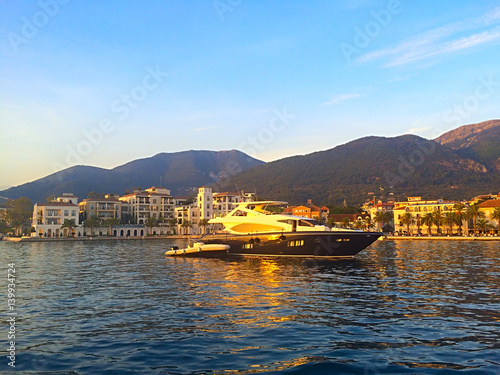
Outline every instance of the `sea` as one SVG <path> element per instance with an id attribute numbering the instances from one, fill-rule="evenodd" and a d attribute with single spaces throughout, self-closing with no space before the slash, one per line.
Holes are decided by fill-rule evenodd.
<path id="1" fill-rule="evenodd" d="M 1 280 L 0 285 L 0 311 L 3 323 L 0 327 L 0 373 L 45 374 L 478 374 L 500 374 L 500 242 L 458 241 L 378 241 L 351 260 L 329 260 L 263 257 L 228 257 L 224 259 L 174 258 L 163 255 L 170 245 L 186 245 L 180 240 L 96 240 L 92 241 L 15 243 L 0 241 Z"/>

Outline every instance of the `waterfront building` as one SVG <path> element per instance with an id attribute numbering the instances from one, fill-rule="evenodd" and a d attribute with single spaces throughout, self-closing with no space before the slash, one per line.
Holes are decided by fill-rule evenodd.
<path id="1" fill-rule="evenodd" d="M 184 235 L 193 235 L 200 234 L 199 229 L 200 212 L 200 208 L 195 204 L 189 204 L 191 205 L 186 205 L 175 207 L 175 216 L 177 220 L 177 233 Z"/>
<path id="2" fill-rule="evenodd" d="M 488 200 L 481 203 L 477 206 L 485 213 L 485 219 L 487 220 L 490 227 L 490 233 L 500 234 L 500 221 L 498 218 L 494 218 L 493 212 L 500 210 L 500 193 L 497 198 Z"/>
<path id="3" fill-rule="evenodd" d="M 151 187 L 143 191 L 135 189 L 133 193 L 119 197 L 119 201 L 122 202 L 121 212 L 123 221 L 133 224 L 146 224 L 147 219 L 151 217 L 160 220 L 166 220 L 174 218 L 174 210 L 175 204 L 174 199 L 170 194 L 170 190 L 162 187 Z"/>
<path id="4" fill-rule="evenodd" d="M 394 202 L 383 202 L 380 200 L 375 204 L 370 205 L 367 207 L 367 211 L 370 215 L 371 220 L 376 226 L 376 231 L 383 231 L 382 225 L 388 225 L 394 228 L 394 216 L 393 212 L 394 208 Z M 390 213 L 391 221 L 382 223 L 380 222 L 376 222 L 376 217 L 378 212 L 386 213 L 384 212 Z"/>
<path id="5" fill-rule="evenodd" d="M 328 223 L 330 223 L 336 227 L 351 227 L 358 223 L 366 222 L 371 216 L 367 213 L 363 213 L 361 214 L 329 214 L 327 219 Z M 359 229 L 364 229 L 363 227 Z"/>
<path id="6" fill-rule="evenodd" d="M 121 220 L 121 212 L 122 202 L 114 195 L 109 194 L 102 198 L 98 197 L 93 197 L 85 199 L 79 203 L 79 207 L 80 219 L 83 222 L 87 220 L 92 217 L 96 217 L 102 220 L 115 219 Z"/>
<path id="7" fill-rule="evenodd" d="M 293 206 L 285 208 L 285 212 L 290 213 L 295 216 L 303 217 L 313 219 L 324 221 L 328 219 L 329 208 L 325 206 L 320 207 L 313 205 L 302 205 L 298 206 Z"/>
<path id="8" fill-rule="evenodd" d="M 412 215 L 414 222 L 409 225 L 411 233 L 408 234 L 418 234 L 417 231 L 423 232 L 422 228 L 430 226 L 424 224 L 424 216 L 428 213 L 435 213 L 439 212 L 444 215 L 448 212 L 453 212 L 453 206 L 459 202 L 451 201 L 446 201 L 442 199 L 432 200 L 424 200 L 420 197 L 408 197 L 406 201 L 394 203 L 393 213 L 394 219 L 394 231 L 400 233 L 407 233 L 408 225 L 404 220 L 404 214 L 409 213 Z M 444 223 L 444 221 L 439 224 L 439 230 L 443 233 L 443 229 L 448 232 L 449 225 Z M 428 230 L 432 233 L 433 225 L 435 225 L 437 233 L 438 225 L 432 224 Z M 465 219 L 462 224 L 462 228 L 467 227 L 467 222 Z M 451 223 L 452 232 L 455 224 Z"/>
<path id="9" fill-rule="evenodd" d="M 81 231 L 79 213 L 78 198 L 71 193 L 65 193 L 52 201 L 45 203 L 36 203 L 33 209 L 32 228 L 34 228 L 33 237 L 45 237 L 51 238 L 67 236 L 81 236 Z M 74 228 L 61 228 L 66 220 L 73 220 L 74 224 Z"/>

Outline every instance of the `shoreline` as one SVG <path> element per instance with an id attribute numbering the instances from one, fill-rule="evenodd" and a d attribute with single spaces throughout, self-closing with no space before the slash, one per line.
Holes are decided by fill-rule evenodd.
<path id="1" fill-rule="evenodd" d="M 6 237 L 2 238 L 2 241 L 15 242 L 51 242 L 74 241 L 94 241 L 107 240 L 105 241 L 114 240 L 150 240 L 181 239 L 186 239 L 186 240 L 200 237 L 200 235 L 171 235 L 167 236 L 146 236 L 124 237 L 101 236 L 97 236 L 73 237 L 51 238 L 25 237 Z"/>
<path id="2" fill-rule="evenodd" d="M 103 240 L 107 241 L 114 240 L 125 241 L 132 240 L 136 241 L 141 240 L 166 240 L 170 239 L 174 240 L 181 239 L 186 240 L 193 239 L 197 239 L 201 237 L 201 235 L 171 235 L 167 236 L 147 236 L 125 237 L 98 236 L 88 237 L 73 237 L 51 238 L 25 237 L 4 237 L 0 240 L 11 242 L 50 242 L 73 241 L 98 241 Z M 479 236 L 477 237 L 471 236 L 395 236 L 384 236 L 379 240 L 388 241 L 395 241 L 399 240 L 406 241 L 435 241 L 433 240 L 442 241 L 500 241 L 500 236 Z"/>
<path id="3" fill-rule="evenodd" d="M 471 236 L 384 236 L 383 240 L 404 240 L 429 241 L 437 240 L 440 241 L 500 241 L 500 236 L 477 236 L 479 237 Z"/>

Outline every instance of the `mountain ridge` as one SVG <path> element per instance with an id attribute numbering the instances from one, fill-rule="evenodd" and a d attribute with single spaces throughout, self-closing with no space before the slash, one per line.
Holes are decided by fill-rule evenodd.
<path id="1" fill-rule="evenodd" d="M 159 153 L 153 156 L 134 160 L 110 169 L 82 165 L 74 166 L 33 181 L 1 191 L 0 195 L 14 199 L 23 196 L 28 196 L 34 202 L 43 202 L 49 196 L 54 195 L 58 196 L 64 192 L 72 192 L 81 199 L 86 198 L 89 192 L 110 193 L 123 194 L 127 188 L 139 187 L 146 188 L 162 184 L 171 191 L 173 195 L 188 195 L 199 186 L 211 184 L 228 175 L 228 169 L 234 168 L 235 164 L 240 171 L 248 169 L 263 162 L 236 150 L 220 151 L 194 150 L 171 153 Z M 171 168 L 173 162 L 176 168 Z"/>
<path id="2" fill-rule="evenodd" d="M 35 201 L 44 201 L 46 197 L 72 191 L 82 200 L 91 191 L 123 194 L 126 188 L 139 187 L 145 188 L 160 184 L 171 190 L 173 195 L 191 195 L 200 185 L 213 185 L 218 192 L 238 189 L 251 190 L 257 189 L 259 195 L 269 199 L 286 200 L 292 203 L 301 203 L 312 198 L 317 204 L 340 204 L 345 200 L 351 204 L 363 203 L 368 197 L 377 196 L 387 198 L 389 191 L 403 200 L 409 195 L 420 195 L 432 198 L 466 199 L 479 194 L 500 191 L 500 120 L 493 120 L 482 123 L 467 125 L 452 130 L 431 141 L 411 134 L 392 137 L 366 136 L 326 150 L 316 151 L 306 155 L 296 155 L 265 163 L 236 150 L 219 151 L 193 150 L 170 153 L 162 152 L 153 156 L 134 160 L 110 169 L 88 166 L 74 166 L 37 180 L 1 191 L 0 195 L 15 199 L 25 195 Z"/>

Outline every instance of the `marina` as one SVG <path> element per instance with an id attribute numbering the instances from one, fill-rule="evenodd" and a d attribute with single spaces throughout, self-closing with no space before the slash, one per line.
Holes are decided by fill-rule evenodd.
<path id="1" fill-rule="evenodd" d="M 15 263 L 17 292 L 16 351 L 16 370 L 37 373 L 61 373 L 90 374 L 112 372 L 124 374 L 275 373 L 307 374 L 326 373 L 381 373 L 438 374 L 467 373 L 496 374 L 500 369 L 500 356 L 498 352 L 500 251 L 496 242 L 429 241 L 377 241 L 352 259 L 324 260 L 314 258 L 238 257 L 215 259 L 168 257 L 164 253 L 169 246 L 186 247 L 186 240 L 157 241 L 95 241 L 15 243 L 0 241 L 0 258 L 5 265 Z"/>

